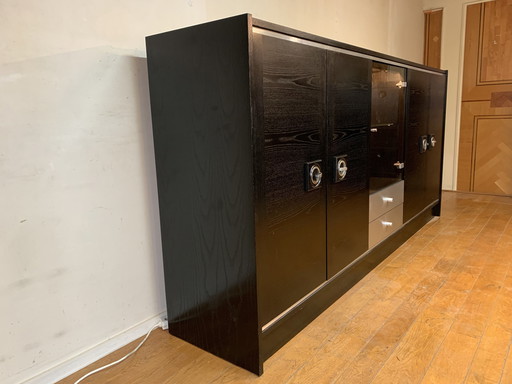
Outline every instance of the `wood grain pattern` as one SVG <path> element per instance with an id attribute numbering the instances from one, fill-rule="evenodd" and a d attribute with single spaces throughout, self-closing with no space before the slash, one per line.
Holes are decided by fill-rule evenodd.
<path id="1" fill-rule="evenodd" d="M 494 29 L 491 23 L 509 23 L 501 18 L 510 18 L 510 5 L 501 0 L 475 4 L 471 4 L 467 8 L 464 59 L 462 101 L 474 101 L 489 100 L 492 92 L 509 92 L 512 81 L 507 74 L 510 70 L 508 55 L 511 50 L 501 51 L 501 44 L 510 44 L 512 37 L 511 29 L 504 28 Z M 484 34 L 487 38 L 486 51 L 482 50 Z M 500 34 L 495 45 L 493 35 Z M 497 8 L 502 9 L 500 16 L 495 12 Z M 484 79 L 490 81 L 480 81 Z M 497 18 L 492 17 L 494 14 Z"/>
<path id="2" fill-rule="evenodd" d="M 436 68 L 440 68 L 441 62 L 442 25 L 443 9 L 438 9 L 434 10 L 424 11 L 425 18 L 424 47 L 424 64 Z"/>
<path id="3" fill-rule="evenodd" d="M 153 36 L 147 38 L 148 62 L 156 164 L 169 329 L 173 334 L 255 372 L 262 371 L 258 351 L 258 321 L 256 297 L 256 267 L 254 247 L 253 169 L 249 82 L 248 17 L 244 15 L 231 19 Z"/>
<path id="4" fill-rule="evenodd" d="M 325 190 L 323 186 L 316 190 L 305 192 L 304 166 L 307 162 L 320 160 L 325 173 L 325 138 L 326 134 L 325 75 L 326 69 L 325 50 L 266 36 L 260 36 L 255 39 L 255 56 L 261 68 L 258 79 L 262 90 L 260 126 L 255 129 L 263 133 L 262 154 L 256 161 L 262 168 L 262 197 L 258 200 L 257 227 L 259 241 L 257 246 L 259 311 L 261 325 L 267 323 L 325 281 L 326 277 L 325 240 L 326 223 Z"/>
<path id="5" fill-rule="evenodd" d="M 492 118 L 496 116 L 507 119 L 512 118 L 512 107 L 494 108 L 490 107 L 488 101 L 483 101 L 479 102 L 466 102 L 462 103 L 459 148 L 458 177 L 457 182 L 457 188 L 461 190 L 472 191 L 474 187 L 474 173 L 476 165 L 476 160 L 475 162 L 477 144 L 476 137 L 478 131 L 477 126 L 485 117 Z M 500 145 L 500 141 L 494 141 L 491 145 L 497 147 Z"/>
<path id="6" fill-rule="evenodd" d="M 509 92 L 495 92 L 491 93 L 490 107 L 493 108 L 505 108 L 512 107 L 512 92 L 508 91 Z"/>
<path id="7" fill-rule="evenodd" d="M 499 187 L 492 184 L 496 181 L 507 185 L 508 172 L 503 174 L 502 167 L 495 168 L 486 163 L 479 165 L 476 156 L 476 149 L 485 147 L 500 146 L 500 141 L 489 142 L 490 137 L 479 135 L 486 143 L 478 144 L 477 125 L 478 121 L 474 117 L 478 115 L 482 116 L 505 116 L 510 115 L 510 105 L 509 94 L 512 83 L 512 73 L 510 67 L 510 51 L 509 47 L 512 43 L 512 5 L 507 1 L 491 1 L 486 3 L 468 5 L 467 13 L 462 98 L 457 187 L 459 190 L 487 193 L 509 194 L 508 187 Z M 489 180 L 482 183 L 482 172 L 479 172 L 479 181 L 475 185 L 477 169 L 482 170 L 488 168 L 485 177 Z"/>
<path id="8" fill-rule="evenodd" d="M 368 179 L 368 126 L 370 115 L 370 60 L 343 54 L 252 29 L 250 14 L 147 37 L 152 113 L 169 326 L 172 334 L 257 374 L 262 373 L 262 362 L 319 314 L 429 220 L 439 206 L 422 197 L 421 214 L 339 275 L 335 274 L 367 251 Z M 306 189 L 305 165 L 317 161 L 325 173 L 323 184 L 315 190 Z M 333 156 L 347 156 L 350 174 L 340 183 L 333 183 Z M 307 299 L 267 326 L 263 326 L 309 294 Z M 428 121 L 419 116 L 422 126 L 427 127 Z M 429 71 L 444 78 L 443 71 Z M 272 26 L 272 31 L 289 31 Z M 421 114 L 426 105 L 415 108 Z M 313 41 L 326 41 L 310 35 Z"/>
<path id="9" fill-rule="evenodd" d="M 512 375 L 512 354 L 509 347 L 512 341 L 510 319 L 512 315 L 512 219 L 512 202 L 510 198 L 447 192 L 443 195 L 443 215 L 419 231 L 265 363 L 265 374 L 259 377 L 208 354 L 160 330 L 156 330 L 139 352 L 121 364 L 92 376 L 85 383 L 91 384 L 100 383 L 196 383 L 200 384 L 241 383 L 383 383 L 408 382 L 445 384 L 482 382 L 509 383 Z M 58 383 L 70 384 L 92 369 L 121 357 L 135 346 L 136 341 Z"/>
<path id="10" fill-rule="evenodd" d="M 327 278 L 330 278 L 362 254 L 368 249 L 368 233 L 369 185 L 368 137 L 370 121 L 371 73 L 371 60 L 345 55 L 340 53 L 328 52 L 327 57 L 328 68 L 327 75 L 328 132 L 327 157 L 328 167 L 326 173 L 328 183 L 327 192 Z M 347 163 L 348 171 L 346 177 L 338 182 L 334 182 L 335 156 L 343 156 Z"/>
<path id="11" fill-rule="evenodd" d="M 508 118 L 479 118 L 475 119 L 475 126 L 476 134 L 474 159 L 475 158 L 473 189 L 485 193 L 512 195 L 512 175 L 510 172 L 510 165 L 512 161 L 512 115 Z"/>
<path id="12" fill-rule="evenodd" d="M 512 3 L 505 0 L 487 2 L 483 4 L 481 39 L 481 53 L 479 57 L 480 61 L 479 65 L 480 71 L 478 80 L 479 84 L 488 83 L 510 83 L 512 80 L 512 67 L 510 63 L 512 59 L 512 21 Z"/>

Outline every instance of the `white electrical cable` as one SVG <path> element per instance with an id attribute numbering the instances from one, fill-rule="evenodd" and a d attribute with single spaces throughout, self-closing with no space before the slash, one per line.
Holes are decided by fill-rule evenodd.
<path id="1" fill-rule="evenodd" d="M 157 328 L 162 326 L 162 322 L 159 322 L 159 323 L 152 327 L 148 332 L 145 337 L 137 347 L 132 351 L 120 359 L 111 363 L 94 370 L 83 376 L 74 383 L 74 384 L 78 384 L 79 383 L 86 378 L 94 374 L 103 370 L 119 363 L 123 361 L 136 352 L 144 343 L 152 332 L 154 330 Z"/>

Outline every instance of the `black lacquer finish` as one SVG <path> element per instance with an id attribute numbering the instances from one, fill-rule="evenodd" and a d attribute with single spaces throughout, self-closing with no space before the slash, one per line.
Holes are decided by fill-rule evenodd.
<path id="1" fill-rule="evenodd" d="M 256 294 L 256 273 L 253 200 L 253 167 L 251 125 L 247 15 L 158 35 L 147 38 L 148 65 L 159 200 L 169 331 L 179 337 L 256 373 L 261 372 L 262 366 L 259 358 L 258 321 Z"/>
<path id="2" fill-rule="evenodd" d="M 407 79 L 408 87 L 408 111 L 406 135 L 405 148 L 405 161 L 406 167 L 404 173 L 405 184 L 404 185 L 404 221 L 407 221 L 423 209 L 426 201 L 426 195 L 427 158 L 426 151 L 421 154 L 420 147 L 422 136 L 426 135 L 428 130 L 429 109 L 430 90 L 428 73 L 424 72 L 409 70 Z"/>
<path id="3" fill-rule="evenodd" d="M 398 86 L 405 81 L 405 69 L 387 64 L 374 62 L 372 66 L 372 102 L 370 140 L 370 159 L 371 181 L 380 184 L 392 183 L 403 178 L 403 170 L 394 165 L 398 162 L 404 163 L 404 139 L 405 87 Z"/>
<path id="4" fill-rule="evenodd" d="M 323 168 L 325 127 L 325 52 L 321 49 L 266 36 L 254 35 L 254 59 L 257 63 L 258 70 L 255 76 L 255 84 L 262 89 L 262 98 L 256 101 L 260 124 L 255 130 L 262 132 L 263 150 L 257 162 L 262 168 L 261 194 L 257 210 L 257 223 L 258 241 L 257 248 L 260 321 L 262 325 L 278 315 L 319 285 L 325 281 L 325 181 L 323 177 L 319 185 L 306 192 L 310 168 L 306 163 Z"/>
<path id="5" fill-rule="evenodd" d="M 261 342 L 262 356 L 265 360 L 272 355 L 288 341 L 303 329 L 305 324 L 309 323 L 320 314 L 373 269 L 417 231 L 432 219 L 431 210 L 436 207 L 428 206 L 405 225 L 400 231 L 396 232 L 370 251 L 364 256 L 348 267 L 344 273 L 335 276 L 328 281 L 322 289 L 315 292 L 309 299 L 298 306 L 279 322 L 262 335 Z"/>
<path id="6" fill-rule="evenodd" d="M 429 147 L 427 151 L 428 156 L 428 166 L 426 185 L 426 198 L 428 204 L 440 198 L 441 193 L 442 183 L 442 173 L 437 170 L 443 169 L 444 134 L 445 128 L 445 102 L 446 86 L 447 76 L 437 76 L 430 74 L 430 91 L 429 120 L 427 134 L 429 141 Z M 439 216 L 440 212 L 437 211 L 434 213 Z"/>
<path id="7" fill-rule="evenodd" d="M 243 15 L 227 19 L 148 37 L 147 50 L 169 329 L 172 334 L 257 374 L 262 374 L 263 361 L 310 322 L 439 211 L 446 76 L 444 72 L 259 20 Z M 372 62 L 384 60 L 407 67 L 409 86 L 405 147 L 406 225 L 372 250 L 367 251 L 369 181 L 372 170 L 369 164 L 369 142 Z M 436 138 L 436 145 L 419 155 L 417 140 L 422 135 Z M 402 173 L 388 170 L 386 177 L 401 177 Z M 401 155 L 399 147 L 392 155 Z M 253 23 L 261 30 L 253 31 Z"/>
<path id="8" fill-rule="evenodd" d="M 368 134 L 370 122 L 371 74 L 371 60 L 333 52 L 328 52 L 327 57 L 328 67 L 327 74 L 328 94 L 328 152 L 327 157 L 330 164 L 327 173 L 329 182 L 327 188 L 327 277 L 330 278 L 362 254 L 368 249 L 368 207 L 369 203 L 368 154 Z M 340 156 L 344 157 L 347 167 L 346 176 L 340 182 L 335 182 L 336 160 Z"/>
<path id="9" fill-rule="evenodd" d="M 442 161 L 445 103 L 444 97 L 446 90 L 445 85 L 446 77 L 441 75 L 409 69 L 408 74 L 408 110 L 405 153 L 404 192 L 404 221 L 409 220 L 433 202 L 440 199 L 440 172 Z M 428 135 L 434 135 L 437 142 L 434 147 L 428 146 Z M 427 141 L 427 148 L 422 148 L 423 140 Z"/>

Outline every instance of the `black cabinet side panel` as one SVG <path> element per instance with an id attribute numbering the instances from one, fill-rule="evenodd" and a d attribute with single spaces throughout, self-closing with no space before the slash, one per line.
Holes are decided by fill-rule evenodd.
<path id="1" fill-rule="evenodd" d="M 325 281 L 325 189 L 322 181 L 319 189 L 305 192 L 305 163 L 322 159 L 321 166 L 324 170 L 325 126 L 325 50 L 268 36 L 254 34 L 254 58 L 258 61 L 255 82 L 261 89 L 257 106 L 259 126 L 256 147 L 258 169 L 256 173 L 260 178 L 257 206 L 258 295 L 261 325 L 265 324 Z"/>
<path id="2" fill-rule="evenodd" d="M 368 137 L 370 120 L 371 84 L 371 60 L 332 52 L 328 52 L 327 69 L 328 137 L 327 197 L 327 260 L 328 270 L 327 277 L 330 278 L 362 254 L 368 249 L 369 167 Z M 334 172 L 336 167 L 335 160 L 336 156 L 344 156 L 348 169 L 346 176 L 342 181 L 335 182 Z"/>
<path id="3" fill-rule="evenodd" d="M 261 373 L 262 365 L 259 359 L 259 338 L 256 287 L 256 275 L 253 198 L 253 170 L 249 86 L 249 49 L 248 16 L 244 15 L 232 18 L 153 36 L 147 38 L 148 65 L 161 227 L 169 329 L 172 334 L 255 373 Z"/>

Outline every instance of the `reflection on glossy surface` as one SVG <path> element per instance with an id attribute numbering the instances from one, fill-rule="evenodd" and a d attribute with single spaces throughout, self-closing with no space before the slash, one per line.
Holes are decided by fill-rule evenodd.
<path id="1" fill-rule="evenodd" d="M 385 64 L 374 62 L 372 68 L 372 101 L 370 147 L 370 190 L 379 189 L 402 179 L 402 168 L 394 166 L 397 163 L 403 163 L 404 107 L 404 94 L 406 85 L 405 78 L 405 69 Z"/>

